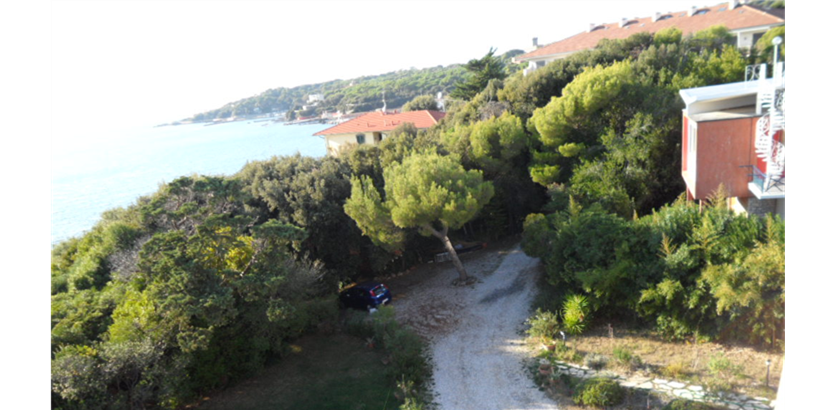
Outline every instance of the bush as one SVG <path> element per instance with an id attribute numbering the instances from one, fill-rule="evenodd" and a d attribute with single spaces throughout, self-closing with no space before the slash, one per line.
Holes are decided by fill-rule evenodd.
<path id="1" fill-rule="evenodd" d="M 585 356 L 583 361 L 584 365 L 592 369 L 597 370 L 601 369 L 607 365 L 608 359 L 607 357 L 600 354 L 594 353 L 590 353 Z"/>
<path id="2" fill-rule="evenodd" d="M 667 404 L 662 410 L 715 410 L 716 407 L 705 403 L 692 401 L 687 399 L 680 398 L 672 401 Z"/>
<path id="3" fill-rule="evenodd" d="M 399 410 L 423 410 L 424 406 L 418 400 L 409 397 L 405 399 L 404 403 L 399 407 Z"/>
<path id="4" fill-rule="evenodd" d="M 708 391 L 719 392 L 732 390 L 734 379 L 742 372 L 742 367 L 734 364 L 721 353 L 717 353 L 709 359 L 708 365 L 708 369 L 711 374 L 711 379 L 704 383 Z"/>
<path id="5" fill-rule="evenodd" d="M 557 313 L 549 311 L 543 311 L 539 308 L 532 317 L 527 320 L 527 324 L 531 327 L 527 330 L 529 336 L 542 339 L 552 339 L 560 331 L 560 327 Z"/>
<path id="6" fill-rule="evenodd" d="M 348 317 L 345 323 L 346 332 L 354 336 L 372 340 L 377 347 L 382 347 L 387 352 L 389 359 L 387 374 L 395 381 L 405 400 L 400 409 L 422 409 L 422 402 L 417 399 L 414 386 L 422 386 L 431 376 L 431 367 L 427 359 L 425 350 L 426 346 L 422 339 L 410 330 L 402 326 L 396 321 L 393 307 L 387 306 L 379 309 L 372 314 L 355 311 L 348 311 Z"/>
<path id="7" fill-rule="evenodd" d="M 565 362 L 576 363 L 581 363 L 583 359 L 579 351 L 574 349 L 564 348 L 562 349 L 556 349 L 555 355 L 557 359 Z"/>
<path id="8" fill-rule="evenodd" d="M 431 376 L 431 369 L 425 354 L 425 346 L 421 338 L 402 326 L 396 321 L 394 312 L 392 307 L 383 307 L 373 314 L 373 336 L 377 344 L 383 346 L 388 353 L 391 360 L 389 371 L 390 376 L 397 380 L 402 380 L 403 383 L 408 382 L 418 385 L 422 384 Z"/>
<path id="9" fill-rule="evenodd" d="M 374 331 L 373 323 L 369 314 L 354 310 L 348 308 L 344 328 L 347 333 L 353 336 L 361 338 L 373 337 Z"/>
<path id="10" fill-rule="evenodd" d="M 618 404 L 623 401 L 625 395 L 625 391 L 616 381 L 603 378 L 594 378 L 585 381 L 575 388 L 575 392 L 573 399 L 575 404 L 600 407 L 613 406 Z"/>
<path id="11" fill-rule="evenodd" d="M 668 378 L 675 379 L 683 379 L 687 376 L 688 370 L 687 372 L 686 364 L 682 362 L 675 362 L 669 364 L 661 371 L 662 375 Z"/>
<path id="12" fill-rule="evenodd" d="M 709 359 L 708 366 L 709 371 L 717 375 L 733 375 L 741 371 L 740 366 L 735 365 L 727 358 L 721 353 L 717 353 Z"/>
<path id="13" fill-rule="evenodd" d="M 613 355 L 618 363 L 625 366 L 635 367 L 641 365 L 641 359 L 637 356 L 633 355 L 632 351 L 622 347 L 616 347 L 613 351 Z"/>
<path id="14" fill-rule="evenodd" d="M 567 332 L 572 335 L 578 335 L 582 334 L 586 326 L 589 312 L 589 304 L 586 296 L 578 295 L 577 294 L 567 296 L 564 303 L 564 313 L 563 320 L 564 326 Z"/>

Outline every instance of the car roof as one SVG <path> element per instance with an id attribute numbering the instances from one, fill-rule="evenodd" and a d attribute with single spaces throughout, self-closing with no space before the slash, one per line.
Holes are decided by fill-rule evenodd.
<path id="1" fill-rule="evenodd" d="M 382 283 L 378 282 L 364 282 L 366 283 L 359 284 L 354 288 L 359 288 L 365 290 L 370 290 L 382 285 Z"/>

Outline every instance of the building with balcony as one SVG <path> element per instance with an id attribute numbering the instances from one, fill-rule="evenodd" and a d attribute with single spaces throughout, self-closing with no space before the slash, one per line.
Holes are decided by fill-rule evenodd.
<path id="1" fill-rule="evenodd" d="M 540 47 L 536 38 L 533 39 L 534 50 L 514 58 L 514 62 L 529 62 L 524 74 L 526 75 L 554 60 L 561 59 L 580 51 L 594 49 L 601 40 L 606 39 L 616 40 L 624 39 L 641 32 L 653 33 L 666 28 L 678 28 L 684 35 L 693 33 L 719 25 L 724 25 L 735 37 L 736 45 L 740 48 L 751 48 L 760 37 L 773 27 L 784 25 L 785 21 L 784 9 L 767 9 L 736 0 L 709 7 L 693 7 L 689 10 L 677 12 L 655 12 L 650 17 L 624 18 L 618 22 L 607 24 L 590 24 L 585 31 L 562 40 Z"/>
<path id="2" fill-rule="evenodd" d="M 728 202 L 731 209 L 752 214 L 776 213 L 784 219 L 785 199 L 785 85 L 784 62 L 777 62 L 773 68 L 773 77 L 768 77 L 766 64 L 747 67 L 746 81 L 681 90 L 680 95 L 686 105 L 683 112 L 682 159 L 681 175 L 686 184 L 686 192 L 689 200 L 705 200 L 723 184 L 730 196 Z"/>

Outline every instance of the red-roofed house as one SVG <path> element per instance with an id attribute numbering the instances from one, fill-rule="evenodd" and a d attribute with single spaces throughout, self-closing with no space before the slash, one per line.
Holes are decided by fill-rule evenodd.
<path id="1" fill-rule="evenodd" d="M 586 31 L 519 56 L 514 59 L 518 62 L 528 62 L 530 66 L 524 71 L 526 75 L 549 62 L 566 57 L 576 52 L 595 48 L 601 39 L 624 39 L 641 32 L 653 33 L 662 29 L 674 27 L 686 34 L 693 33 L 718 25 L 724 25 L 737 39 L 737 47 L 750 48 L 765 32 L 774 27 L 784 25 L 785 21 L 784 9 L 764 9 L 748 4 L 742 4 L 737 0 L 732 0 L 727 3 L 722 3 L 715 6 L 698 8 L 693 6 L 691 10 L 672 13 L 655 13 L 652 17 L 625 19 L 617 23 L 597 25 L 592 23 Z"/>
<path id="2" fill-rule="evenodd" d="M 426 129 L 438 123 L 446 114 L 445 112 L 423 110 L 398 113 L 390 113 L 378 111 L 365 114 L 316 133 L 313 135 L 324 136 L 328 155 L 337 156 L 342 146 L 360 144 L 377 144 L 387 137 L 388 132 L 405 123 L 413 123 L 417 129 Z"/>

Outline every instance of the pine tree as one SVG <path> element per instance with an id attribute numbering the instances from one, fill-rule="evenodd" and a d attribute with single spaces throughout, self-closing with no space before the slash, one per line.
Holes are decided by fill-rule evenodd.
<path id="1" fill-rule="evenodd" d="M 449 253 L 460 275 L 458 281 L 461 285 L 467 282 L 468 277 L 448 236 L 449 229 L 458 229 L 474 218 L 489 201 L 494 192 L 492 183 L 483 181 L 482 171 L 473 170 L 466 171 L 455 158 L 441 156 L 433 151 L 411 154 L 401 163 L 392 163 L 384 171 L 384 200 L 369 177 L 352 177 L 352 194 L 345 204 L 345 212 L 356 221 L 360 229 L 378 245 L 388 248 L 399 249 L 404 238 L 401 229 L 417 228 L 423 236 L 434 236 L 440 240 Z"/>

